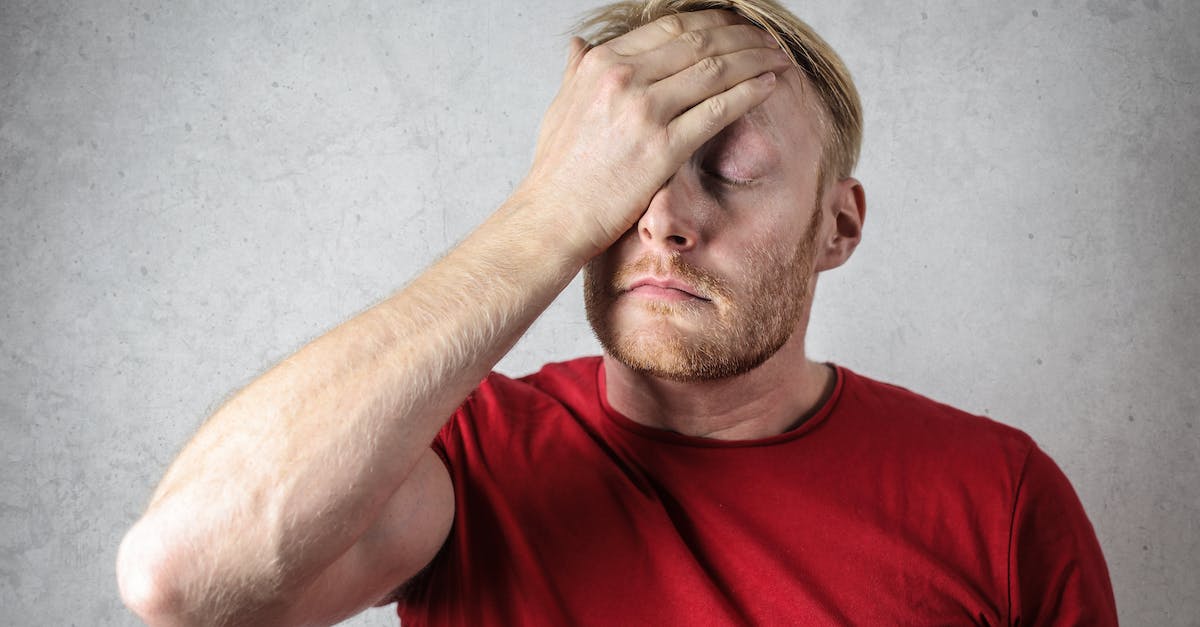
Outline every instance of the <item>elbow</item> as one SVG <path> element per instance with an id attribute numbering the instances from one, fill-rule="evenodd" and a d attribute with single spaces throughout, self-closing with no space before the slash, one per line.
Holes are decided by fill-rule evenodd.
<path id="1" fill-rule="evenodd" d="M 119 548 L 116 565 L 117 580 L 121 598 L 125 605 L 148 625 L 170 627 L 188 625 L 189 621 L 184 618 L 184 599 L 177 579 L 172 575 L 171 560 L 161 541 L 152 530 L 145 529 L 144 521 L 140 521 L 126 535 Z"/>
<path id="2" fill-rule="evenodd" d="M 244 574 L 202 568 L 209 561 L 185 548 L 196 545 L 194 541 L 173 539 L 160 525 L 161 521 L 144 518 L 132 527 L 121 542 L 116 561 L 116 574 L 121 599 L 128 609 L 151 627 L 186 627 L 204 625 L 246 625 L 283 624 L 288 606 L 276 600 L 281 597 L 274 588 L 263 585 L 230 586 L 229 582 L 245 582 Z"/>

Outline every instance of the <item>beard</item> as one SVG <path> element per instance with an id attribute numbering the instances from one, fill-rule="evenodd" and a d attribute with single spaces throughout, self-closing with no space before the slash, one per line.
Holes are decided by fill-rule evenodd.
<path id="1" fill-rule="evenodd" d="M 775 354 L 792 336 L 809 300 L 815 242 L 822 215 L 819 199 L 806 231 L 791 252 L 759 248 L 750 250 L 737 283 L 685 262 L 677 251 L 665 256 L 648 254 L 616 270 L 611 279 L 603 278 L 599 260 L 592 260 L 585 269 L 585 306 L 589 323 L 606 353 L 636 372 L 672 381 L 691 382 L 733 377 L 753 370 Z M 638 277 L 648 274 L 674 277 L 690 283 L 704 300 L 669 301 L 637 299 L 623 304 L 640 317 L 639 324 L 619 324 L 615 303 Z"/>

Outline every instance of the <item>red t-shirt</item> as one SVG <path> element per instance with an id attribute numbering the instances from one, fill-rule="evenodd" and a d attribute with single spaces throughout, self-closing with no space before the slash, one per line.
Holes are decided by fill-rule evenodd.
<path id="1" fill-rule="evenodd" d="M 692 437 L 636 424 L 607 405 L 602 360 L 596 356 L 553 365 L 520 380 L 491 374 L 440 432 L 434 445 L 452 475 L 457 509 L 450 537 L 428 569 L 412 581 L 397 609 L 405 627 L 432 625 L 1015 625 L 1116 625 L 1115 605 L 1106 566 L 1092 528 L 1067 478 L 1025 433 L 838 367 L 835 391 L 818 413 L 795 430 L 756 441 L 722 441 Z"/>

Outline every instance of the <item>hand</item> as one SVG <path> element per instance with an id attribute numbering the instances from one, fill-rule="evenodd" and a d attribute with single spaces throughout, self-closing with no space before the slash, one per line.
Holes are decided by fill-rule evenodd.
<path id="1" fill-rule="evenodd" d="M 775 84 L 775 73 L 792 67 L 789 59 L 770 35 L 726 10 L 707 10 L 664 17 L 592 49 L 580 37 L 573 38 L 561 89 L 544 117 L 531 170 L 516 194 L 532 198 L 582 259 L 589 259 L 612 244 L 639 219 L 654 195 L 695 151 L 721 130 L 767 98 Z"/>

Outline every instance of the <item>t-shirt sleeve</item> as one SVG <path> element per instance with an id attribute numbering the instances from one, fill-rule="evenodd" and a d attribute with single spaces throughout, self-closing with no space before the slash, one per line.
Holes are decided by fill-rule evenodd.
<path id="1" fill-rule="evenodd" d="M 507 381 L 507 377 L 491 371 L 464 399 L 439 430 L 431 444 L 431 448 L 441 459 L 457 484 L 455 469 L 462 438 L 469 436 L 475 421 L 475 414 L 485 412 L 488 407 L 495 404 L 496 388 L 497 382 Z"/>
<path id="2" fill-rule="evenodd" d="M 1011 623 L 1020 627 L 1081 625 L 1096 626 L 1117 625 L 1115 602 L 1106 564 L 1093 528 L 1070 482 L 1051 458 L 1034 445 L 1027 456 L 1019 484 L 1010 533 L 1009 566 L 1010 611 Z"/>

